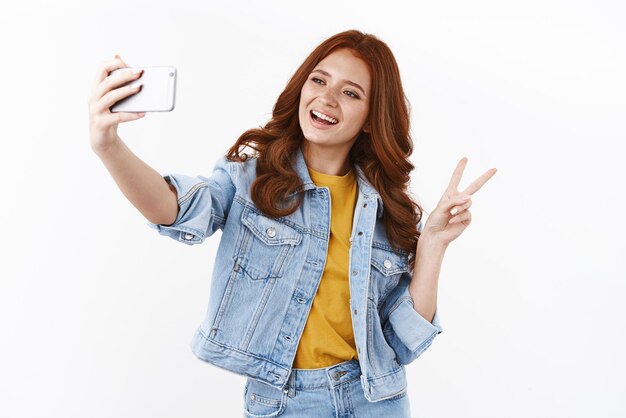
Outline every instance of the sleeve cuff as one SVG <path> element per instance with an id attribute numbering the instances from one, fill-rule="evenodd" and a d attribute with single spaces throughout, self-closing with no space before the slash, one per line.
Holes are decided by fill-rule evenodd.
<path id="1" fill-rule="evenodd" d="M 201 231 L 184 224 L 182 220 L 188 210 L 187 206 L 190 202 L 190 197 L 201 187 L 206 187 L 206 185 L 189 176 L 168 174 L 162 176 L 168 184 L 173 185 L 177 193 L 177 199 L 179 207 L 176 219 L 171 225 L 155 224 L 150 222 L 146 223 L 149 227 L 157 231 L 160 235 L 167 236 L 180 242 L 190 245 L 202 243 L 205 238 L 205 234 Z"/>
<path id="2" fill-rule="evenodd" d="M 432 322 L 428 321 L 423 317 L 414 309 L 411 297 L 407 297 L 389 314 L 389 321 L 393 329 L 400 340 L 410 351 L 419 351 L 420 348 L 425 348 L 431 343 L 435 336 L 443 332 L 439 319 L 438 312 L 436 309 Z"/>

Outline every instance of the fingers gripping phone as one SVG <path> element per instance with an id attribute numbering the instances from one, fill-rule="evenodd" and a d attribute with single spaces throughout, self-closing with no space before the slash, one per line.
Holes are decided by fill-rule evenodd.
<path id="1" fill-rule="evenodd" d="M 162 66 L 160 67 L 140 67 L 144 70 L 139 78 L 125 83 L 121 87 L 131 84 L 138 83 L 142 84 L 141 89 L 137 92 L 120 100 L 110 107 L 110 112 L 149 112 L 170 111 L 174 109 L 176 88 L 177 71 L 175 67 L 169 66 Z M 110 74 L 111 75 L 117 71 L 128 71 L 129 67 L 113 70 Z"/>

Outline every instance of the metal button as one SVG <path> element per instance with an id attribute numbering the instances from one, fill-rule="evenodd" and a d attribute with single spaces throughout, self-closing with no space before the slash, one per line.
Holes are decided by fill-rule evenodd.
<path id="1" fill-rule="evenodd" d="M 276 234 L 275 228 L 271 227 L 267 229 L 267 232 L 266 230 L 268 236 L 273 238 Z"/>
<path id="2" fill-rule="evenodd" d="M 357 315 L 357 309 L 354 309 L 354 315 Z"/>
<path id="3" fill-rule="evenodd" d="M 193 237 L 194 236 L 190 233 L 186 233 L 188 234 L 185 234 L 184 238 L 187 240 L 191 240 Z"/>
<path id="4" fill-rule="evenodd" d="M 384 264 L 385 268 L 390 268 L 392 265 L 391 261 L 388 259 L 386 259 L 383 264 Z"/>
<path id="5" fill-rule="evenodd" d="M 358 272 L 357 270 L 353 270 L 352 273 L 353 276 L 355 276 L 359 273 Z"/>

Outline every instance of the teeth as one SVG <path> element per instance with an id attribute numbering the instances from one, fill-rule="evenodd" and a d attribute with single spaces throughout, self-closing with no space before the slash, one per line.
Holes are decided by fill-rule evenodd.
<path id="1" fill-rule="evenodd" d="M 320 112 L 313 110 L 312 113 L 318 117 L 327 121 L 334 124 L 338 122 L 339 121 L 335 119 Z"/>

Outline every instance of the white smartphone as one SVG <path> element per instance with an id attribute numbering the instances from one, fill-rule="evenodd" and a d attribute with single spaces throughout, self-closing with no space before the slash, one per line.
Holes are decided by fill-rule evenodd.
<path id="1" fill-rule="evenodd" d="M 110 107 L 110 112 L 149 112 L 170 111 L 174 110 L 175 102 L 177 71 L 175 67 L 169 66 L 162 66 L 158 67 L 138 67 L 144 70 L 140 77 L 123 84 L 123 86 L 136 83 L 142 83 L 140 91 L 120 100 Z M 109 75 L 111 75 L 117 71 L 128 71 L 129 67 L 113 70 Z"/>

